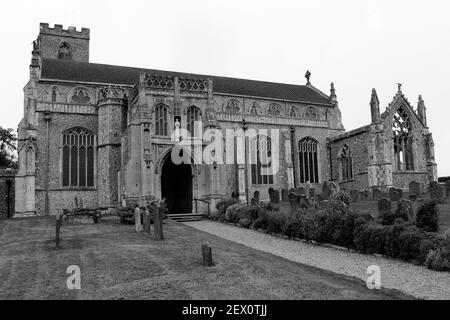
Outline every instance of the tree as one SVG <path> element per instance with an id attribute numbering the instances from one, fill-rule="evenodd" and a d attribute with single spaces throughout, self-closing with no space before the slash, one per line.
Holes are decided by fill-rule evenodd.
<path id="1" fill-rule="evenodd" d="M 0 167 L 16 167 L 15 157 L 17 137 L 16 136 L 13 129 L 5 129 L 0 126 Z"/>

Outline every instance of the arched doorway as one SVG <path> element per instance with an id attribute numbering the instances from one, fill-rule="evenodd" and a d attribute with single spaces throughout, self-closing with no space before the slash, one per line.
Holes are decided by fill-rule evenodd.
<path id="1" fill-rule="evenodd" d="M 185 164 L 176 165 L 172 161 L 169 154 L 164 161 L 161 174 L 161 195 L 163 199 L 166 199 L 166 203 L 170 214 L 192 213 L 192 203 L 193 197 L 192 186 L 193 182 L 192 169 L 191 165 Z"/>

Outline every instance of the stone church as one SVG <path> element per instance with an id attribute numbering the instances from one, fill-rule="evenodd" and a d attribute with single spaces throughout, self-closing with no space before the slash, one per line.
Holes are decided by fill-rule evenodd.
<path id="1" fill-rule="evenodd" d="M 370 107 L 361 109 L 371 113 L 371 123 L 358 129 L 346 132 L 343 126 L 338 102 L 333 83 L 327 94 L 311 85 L 308 71 L 306 85 L 298 85 L 98 64 L 89 62 L 90 29 L 79 29 L 41 23 L 38 37 L 33 43 L 29 81 L 24 88 L 24 115 L 19 125 L 19 167 L 15 180 L 15 210 L 17 216 L 55 214 L 64 209 L 72 209 L 81 203 L 85 207 L 107 207 L 125 203 L 132 204 L 152 196 L 165 199 L 171 213 L 189 213 L 198 203 L 198 210 L 204 212 L 222 198 L 236 194 L 243 202 L 259 190 L 261 200 L 267 200 L 269 187 L 278 190 L 296 188 L 308 183 L 319 187 L 326 180 L 336 180 L 345 189 L 369 190 L 376 187 L 382 189 L 393 187 L 406 188 L 412 180 L 424 185 L 437 179 L 433 140 L 427 125 L 425 104 L 420 95 L 416 110 L 403 94 L 400 85 L 392 101 L 382 114 L 375 89 L 370 99 Z M 203 129 L 262 129 L 279 131 L 279 167 L 277 171 L 261 173 L 259 160 L 233 164 L 192 162 L 175 165 L 171 159 L 171 151 L 179 141 L 173 139 L 173 132 L 181 127 L 190 131 L 200 120 Z M 249 142 L 247 151 L 271 157 L 271 139 L 262 135 Z M 206 148 L 198 136 L 188 140 L 198 148 Z M 188 157 L 195 156 L 186 148 Z"/>

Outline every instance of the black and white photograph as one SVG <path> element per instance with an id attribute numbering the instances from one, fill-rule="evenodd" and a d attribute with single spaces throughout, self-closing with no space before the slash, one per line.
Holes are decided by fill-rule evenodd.
<path id="1" fill-rule="evenodd" d="M 120 1 L 19 0 L 3 4 L 0 13 L 0 91 L 2 95 L 0 118 L 0 300 L 137 300 L 164 304 L 173 319 L 229 318 L 280 318 L 280 304 L 299 309 L 303 300 L 450 300 L 450 119 L 450 2 L 444 1 L 363 0 L 359 1 L 220 0 Z"/>

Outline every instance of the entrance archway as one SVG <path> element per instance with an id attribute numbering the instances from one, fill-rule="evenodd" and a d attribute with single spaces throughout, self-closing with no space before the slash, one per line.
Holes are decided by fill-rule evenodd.
<path id="1" fill-rule="evenodd" d="M 161 173 L 161 195 L 163 199 L 166 199 L 166 203 L 170 214 L 192 213 L 192 206 L 193 194 L 192 190 L 193 180 L 192 169 L 191 165 L 185 164 L 176 165 L 172 161 L 169 154 L 164 161 Z"/>

